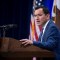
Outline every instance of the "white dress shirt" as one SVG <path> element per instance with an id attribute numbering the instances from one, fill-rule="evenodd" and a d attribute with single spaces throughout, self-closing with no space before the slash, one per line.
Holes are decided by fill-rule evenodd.
<path id="1" fill-rule="evenodd" d="M 44 34 L 46 27 L 50 20 L 49 19 L 43 27 L 43 33 L 41 37 L 41 41 L 42 43 L 42 38 Z"/>

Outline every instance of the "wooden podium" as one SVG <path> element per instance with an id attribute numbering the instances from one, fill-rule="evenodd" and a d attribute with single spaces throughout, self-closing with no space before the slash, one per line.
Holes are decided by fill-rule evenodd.
<path id="1" fill-rule="evenodd" d="M 12 38 L 8 38 L 7 37 L 3 38 L 0 38 L 0 44 L 1 42 L 0 47 L 0 56 L 8 58 L 14 58 L 12 57 L 19 58 L 24 58 L 25 56 L 25 58 L 29 57 L 30 58 L 34 57 L 45 58 L 43 57 L 49 58 L 54 57 L 53 53 L 47 50 L 42 49 L 32 45 L 27 47 L 21 47 L 21 42 L 18 40 Z"/>

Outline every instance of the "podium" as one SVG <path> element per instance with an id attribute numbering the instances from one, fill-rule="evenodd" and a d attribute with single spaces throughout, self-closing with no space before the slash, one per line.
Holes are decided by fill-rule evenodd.
<path id="1" fill-rule="evenodd" d="M 0 42 L 1 44 L 0 44 L 0 56 L 5 57 L 5 58 L 14 58 L 15 57 L 15 58 L 32 58 L 33 57 L 45 58 L 46 57 L 46 58 L 51 58 L 54 57 L 54 54 L 52 52 L 44 49 L 41 49 L 41 48 L 32 45 L 27 47 L 21 47 L 21 42 L 20 41 L 12 38 L 5 37 L 5 38 L 0 38 Z M 24 59 L 25 60 L 25 59 Z M 27 59 L 26 59 L 27 60 Z M 29 60 L 29 59 L 28 60 Z"/>

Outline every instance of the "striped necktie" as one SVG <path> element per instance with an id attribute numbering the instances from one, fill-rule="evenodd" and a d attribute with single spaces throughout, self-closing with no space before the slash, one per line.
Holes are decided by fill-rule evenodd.
<path id="1" fill-rule="evenodd" d="M 42 43 L 43 32 L 43 27 L 40 33 L 39 39 Z"/>
<path id="2" fill-rule="evenodd" d="M 41 41 L 42 43 L 43 33 L 43 28 L 40 35 Z"/>

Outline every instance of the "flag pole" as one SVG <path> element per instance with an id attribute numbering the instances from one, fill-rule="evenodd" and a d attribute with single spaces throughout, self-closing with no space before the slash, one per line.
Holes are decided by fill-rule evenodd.
<path id="1" fill-rule="evenodd" d="M 33 12 L 35 9 L 36 3 L 35 5 L 36 0 L 33 0 Z M 35 56 L 31 59 L 33 60 L 37 60 L 37 58 Z"/>
<path id="2" fill-rule="evenodd" d="M 55 15 L 56 13 L 56 0 L 55 1 Z M 56 17 L 54 19 L 56 24 Z"/>

